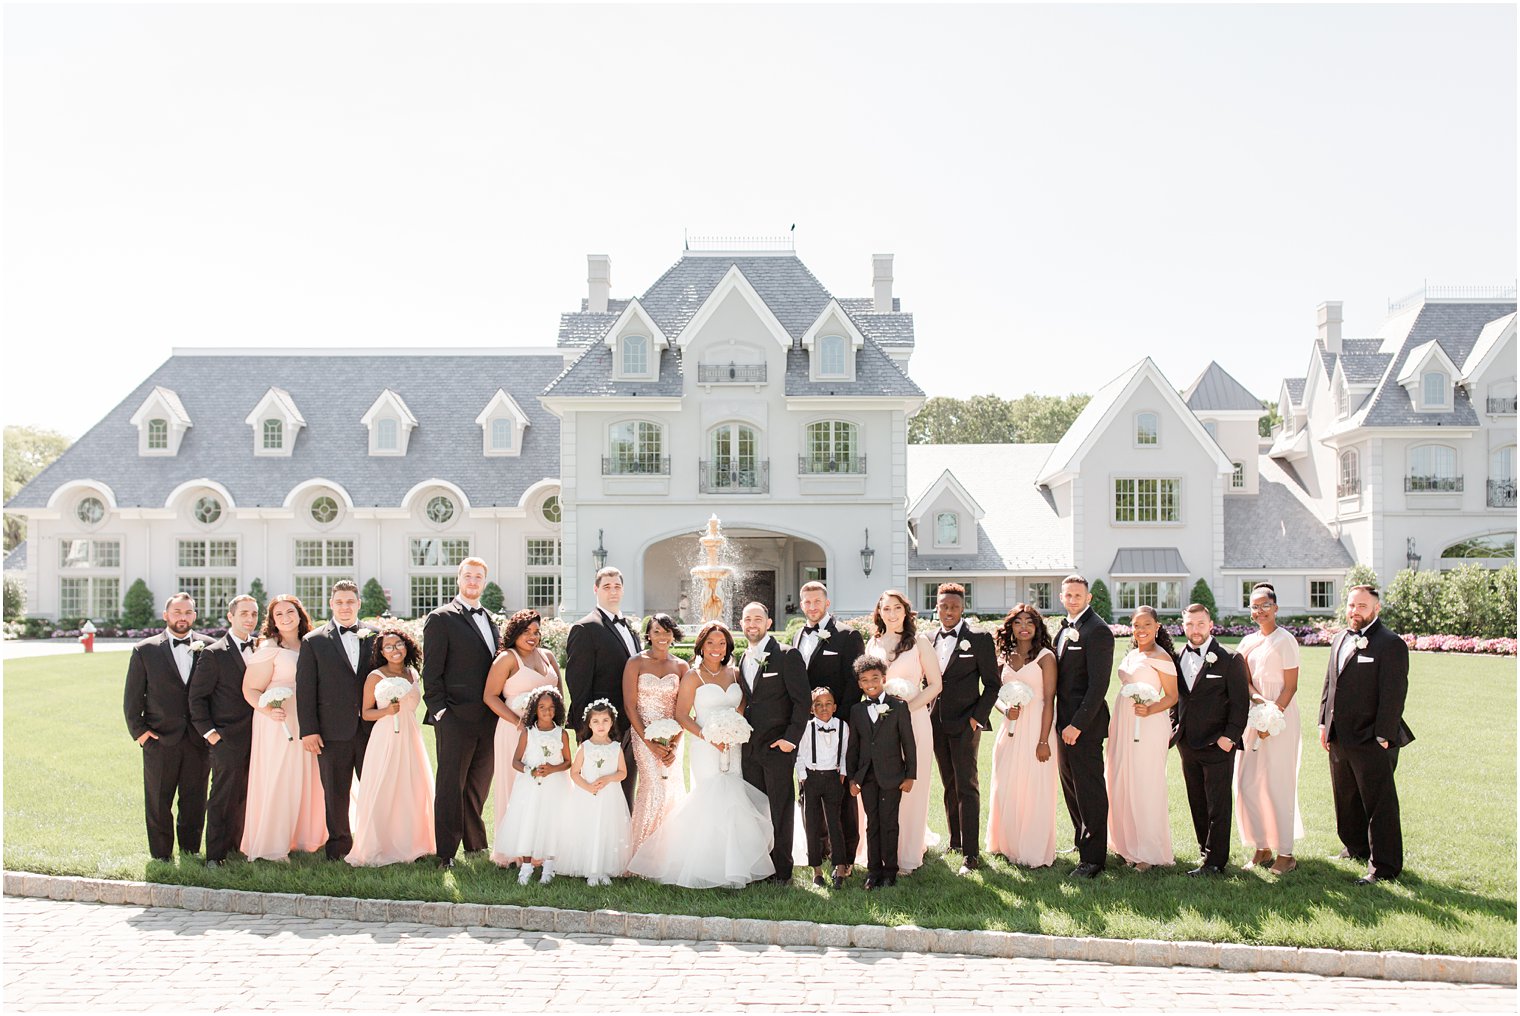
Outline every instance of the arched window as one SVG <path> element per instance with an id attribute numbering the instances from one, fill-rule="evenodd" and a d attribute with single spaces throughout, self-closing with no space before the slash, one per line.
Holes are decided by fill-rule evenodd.
<path id="1" fill-rule="evenodd" d="M 168 446 L 168 422 L 164 419 L 157 418 L 148 420 L 147 431 L 147 448 L 151 450 L 166 450 Z"/>
<path id="2" fill-rule="evenodd" d="M 800 458 L 801 473 L 865 473 L 865 456 L 859 452 L 857 426 L 852 423 L 837 420 L 811 423 L 806 427 L 805 453 Z"/>
<path id="3" fill-rule="evenodd" d="M 1449 382 L 1447 375 L 1441 371 L 1430 371 L 1423 374 L 1422 379 L 1422 400 L 1424 405 L 1428 407 L 1445 407 L 1448 403 Z"/>
<path id="4" fill-rule="evenodd" d="M 220 501 L 216 497 L 208 495 L 197 499 L 193 507 L 192 513 L 196 521 L 204 525 L 210 525 L 216 522 L 221 516 L 223 508 Z"/>
<path id="5" fill-rule="evenodd" d="M 1356 450 L 1347 450 L 1340 455 L 1339 462 L 1340 476 L 1337 491 L 1339 497 L 1354 496 L 1360 494 L 1359 456 Z"/>
<path id="6" fill-rule="evenodd" d="M 753 427 L 738 423 L 724 423 L 709 432 L 709 457 L 702 474 L 703 492 L 754 491 L 761 489 L 761 465 L 758 455 L 758 435 Z"/>
<path id="7" fill-rule="evenodd" d="M 427 503 L 425 511 L 429 521 L 440 526 L 446 524 L 455 516 L 455 504 L 450 497 L 443 495 L 438 495 L 431 498 Z"/>
<path id="8" fill-rule="evenodd" d="M 846 338 L 838 335 L 828 335 L 820 338 L 817 346 L 819 358 L 817 372 L 820 377 L 844 377 L 847 372 Z"/>
<path id="9" fill-rule="evenodd" d="M 326 525 L 331 523 L 338 517 L 339 511 L 337 503 L 331 496 L 321 495 L 313 500 L 310 510 L 310 516 L 317 524 Z"/>
<path id="10" fill-rule="evenodd" d="M 273 418 L 263 420 L 262 430 L 263 446 L 264 450 L 280 450 L 283 446 L 283 421 Z"/>
<path id="11" fill-rule="evenodd" d="M 1491 455 L 1487 494 L 1487 505 L 1491 507 L 1512 508 L 1516 506 L 1515 445 L 1509 445 L 1494 450 Z"/>
<path id="12" fill-rule="evenodd" d="M 649 340 L 647 336 L 629 335 L 621 340 L 622 371 L 623 375 L 647 375 L 649 371 Z"/>
<path id="13" fill-rule="evenodd" d="M 938 512 L 935 517 L 935 545 L 940 546 L 955 546 L 959 544 L 959 514 L 954 512 Z"/>
<path id="14" fill-rule="evenodd" d="M 1463 488 L 1463 478 L 1459 475 L 1457 455 L 1454 449 L 1443 445 L 1428 444 L 1416 446 L 1410 450 L 1409 467 L 1405 488 L 1409 492 L 1460 492 Z"/>
<path id="15" fill-rule="evenodd" d="M 1142 412 L 1135 415 L 1135 445 L 1144 447 L 1157 446 L 1159 442 L 1159 424 L 1157 414 L 1150 412 Z"/>
<path id="16" fill-rule="evenodd" d="M 609 453 L 604 462 L 604 474 L 646 474 L 669 475 L 668 459 L 663 455 L 663 431 L 660 425 L 647 421 L 625 421 L 613 425 L 609 433 Z"/>
<path id="17" fill-rule="evenodd" d="M 81 499 L 76 507 L 76 518 L 83 524 L 87 526 L 98 525 L 105 517 L 106 511 L 104 503 L 98 498 L 93 496 L 88 496 Z"/>
<path id="18" fill-rule="evenodd" d="M 1231 480 L 1231 488 L 1237 490 L 1245 488 L 1245 470 L 1243 462 L 1234 462 Z"/>

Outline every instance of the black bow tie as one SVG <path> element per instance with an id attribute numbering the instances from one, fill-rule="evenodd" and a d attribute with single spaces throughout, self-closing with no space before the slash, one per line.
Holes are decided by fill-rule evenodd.
<path id="1" fill-rule="evenodd" d="M 831 725 L 829 726 L 818 726 L 817 728 L 820 732 L 827 733 L 831 733 L 835 732 L 835 727 Z"/>
<path id="2" fill-rule="evenodd" d="M 874 704 L 881 705 L 886 705 L 886 696 L 882 694 L 882 696 L 874 700 Z"/>
<path id="3" fill-rule="evenodd" d="M 957 633 L 958 629 L 942 629 L 936 634 L 935 640 L 937 643 L 941 638 L 954 637 Z"/>
<path id="4" fill-rule="evenodd" d="M 254 641 L 251 639 L 246 642 L 243 642 L 240 647 L 240 652 L 247 652 L 252 650 L 255 648 Z"/>
<path id="5" fill-rule="evenodd" d="M 342 626 L 338 626 L 338 631 L 340 635 L 358 632 L 358 625 L 350 626 Z"/>
<path id="6" fill-rule="evenodd" d="M 486 613 L 485 608 L 481 607 L 467 607 L 466 612 L 471 615 L 483 615 Z"/>
<path id="7" fill-rule="evenodd" d="M 1184 653 L 1191 653 L 1201 657 L 1203 654 L 1203 649 L 1200 647 L 1195 647 L 1190 645 L 1184 649 Z"/>
<path id="8" fill-rule="evenodd" d="M 1063 629 L 1076 626 L 1075 622 L 1068 618 L 1062 617 L 1060 624 L 1060 628 Z"/>
<path id="9" fill-rule="evenodd" d="M 802 634 L 816 634 L 819 629 L 819 625 L 805 625 L 802 630 Z"/>
<path id="10" fill-rule="evenodd" d="M 176 648 L 183 646 L 188 646 L 192 641 L 190 637 L 186 637 L 182 638 L 173 638 L 173 647 Z"/>

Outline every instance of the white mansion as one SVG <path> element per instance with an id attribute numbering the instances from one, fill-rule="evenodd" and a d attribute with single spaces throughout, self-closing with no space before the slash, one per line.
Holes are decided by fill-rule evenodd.
<path id="1" fill-rule="evenodd" d="M 972 610 L 988 616 L 1024 599 L 1052 608 L 1061 576 L 1073 570 L 1107 581 L 1121 614 L 1142 601 L 1177 610 L 1200 577 L 1230 609 L 1253 581 L 1274 580 L 1287 613 L 1333 609 L 1346 568 L 1362 560 L 1386 578 L 1418 557 L 1430 569 L 1462 556 L 1496 564 L 1514 560 L 1515 291 L 1490 299 L 1419 297 L 1396 309 L 1376 339 L 1342 339 L 1338 304 L 1325 304 L 1305 376 L 1282 383 L 1282 426 L 1267 443 L 1257 437 L 1262 403 L 1213 362 L 1180 394 L 1148 358 L 1104 386 L 1057 445 L 908 445 L 906 424 L 925 398 L 910 376 L 915 323 L 893 295 L 892 256 L 875 256 L 871 297 L 834 297 L 783 242 L 758 250 L 690 250 L 637 298 L 612 299 L 608 258 L 589 257 L 589 296 L 561 321 L 557 344 L 542 349 L 178 350 L 5 507 L 27 519 L 29 539 L 6 559 L 6 573 L 23 576 L 33 616 L 113 618 L 127 586 L 142 577 L 158 599 L 178 588 L 218 605 L 260 577 L 269 593 L 292 591 L 324 614 L 325 591 L 336 578 L 379 579 L 397 616 L 419 616 L 451 596 L 456 563 L 470 553 L 485 558 L 510 610 L 526 605 L 573 618 L 591 607 L 591 576 L 602 560 L 624 569 L 628 611 L 694 614 L 688 569 L 697 562 L 696 534 L 712 513 L 720 517 L 739 576 L 729 601 L 759 598 L 791 613 L 801 583 L 823 577 L 841 614 L 866 613 L 882 588 L 901 587 L 925 608 L 944 579 L 968 585 Z"/>

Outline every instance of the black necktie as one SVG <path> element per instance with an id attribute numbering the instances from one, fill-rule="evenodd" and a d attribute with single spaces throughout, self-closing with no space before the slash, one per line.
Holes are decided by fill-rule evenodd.
<path id="1" fill-rule="evenodd" d="M 351 633 L 357 633 L 358 629 L 358 625 L 352 626 L 343 626 L 339 625 L 338 630 L 340 635 Z"/>
<path id="2" fill-rule="evenodd" d="M 183 638 L 173 638 L 173 647 L 176 648 L 183 646 L 188 646 L 191 642 L 191 638 L 187 637 Z"/>

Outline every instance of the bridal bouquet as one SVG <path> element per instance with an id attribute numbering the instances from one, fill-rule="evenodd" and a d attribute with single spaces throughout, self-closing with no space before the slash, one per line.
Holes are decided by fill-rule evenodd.
<path id="1" fill-rule="evenodd" d="M 1285 728 L 1285 720 L 1283 712 L 1273 701 L 1263 701 L 1254 704 L 1249 708 L 1247 724 L 1249 728 L 1262 732 L 1269 736 L 1281 734 Z M 1253 743 L 1252 752 L 1259 750 L 1260 738 Z"/>
<path id="2" fill-rule="evenodd" d="M 681 732 L 681 728 L 678 722 L 672 718 L 662 718 L 645 725 L 644 735 L 646 740 L 659 744 L 663 747 L 669 747 Z M 662 779 L 668 779 L 668 766 L 662 765 L 660 774 Z"/>
<path id="3" fill-rule="evenodd" d="M 529 691 L 520 694 L 512 698 L 510 702 L 510 708 L 518 715 L 520 719 L 526 722 L 525 714 L 533 692 Z"/>
<path id="4" fill-rule="evenodd" d="M 884 691 L 889 695 L 901 699 L 905 702 L 909 701 L 916 695 L 920 688 L 915 687 L 913 683 L 903 678 L 889 678 L 884 683 Z"/>
<path id="5" fill-rule="evenodd" d="M 1010 708 L 1019 707 L 1026 705 L 1034 700 L 1035 694 L 1032 688 L 1024 682 L 1015 680 L 1001 685 L 996 701 L 999 708 L 1006 713 Z M 1008 717 L 1008 736 L 1014 736 L 1015 719 Z"/>
<path id="6" fill-rule="evenodd" d="M 412 689 L 412 684 L 408 679 L 401 677 L 385 677 L 377 683 L 374 694 L 377 705 L 382 706 L 401 701 Z M 399 732 L 399 712 L 393 716 L 393 732 Z"/>
<path id="7" fill-rule="evenodd" d="M 722 709 L 714 713 L 702 727 L 703 737 L 711 743 L 725 745 L 720 762 L 720 771 L 728 772 L 730 768 L 730 749 L 736 745 L 741 745 L 748 742 L 753 731 L 752 725 L 735 709 Z"/>
<path id="8" fill-rule="evenodd" d="M 288 686 L 271 686 L 262 693 L 259 700 L 260 708 L 283 708 L 286 701 L 293 697 L 294 689 Z M 287 721 L 282 721 L 282 726 L 287 735 L 287 741 L 294 740 Z"/>
<path id="9" fill-rule="evenodd" d="M 1120 690 L 1120 695 L 1130 699 L 1137 704 L 1149 704 L 1160 701 L 1163 697 L 1161 692 L 1153 686 L 1140 682 L 1134 682 L 1123 685 Z M 1140 738 L 1140 730 L 1137 718 L 1134 728 L 1133 742 L 1139 743 Z"/>

